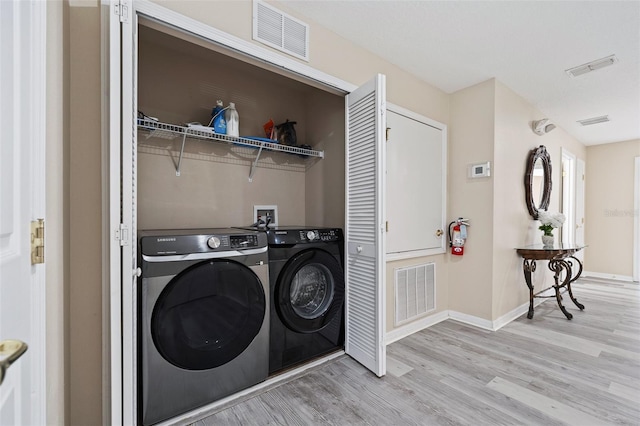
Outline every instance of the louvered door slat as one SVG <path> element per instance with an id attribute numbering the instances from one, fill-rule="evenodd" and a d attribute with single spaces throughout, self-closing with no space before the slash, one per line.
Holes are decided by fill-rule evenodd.
<path id="1" fill-rule="evenodd" d="M 347 96 L 347 165 L 346 236 L 347 244 L 345 268 L 347 283 L 346 306 L 347 312 L 345 349 L 348 354 L 379 376 L 386 373 L 386 349 L 384 343 L 385 302 L 382 285 L 384 276 L 384 235 L 381 230 L 384 217 L 384 150 L 382 145 L 385 131 L 385 77 L 379 74 L 375 79 Z"/>

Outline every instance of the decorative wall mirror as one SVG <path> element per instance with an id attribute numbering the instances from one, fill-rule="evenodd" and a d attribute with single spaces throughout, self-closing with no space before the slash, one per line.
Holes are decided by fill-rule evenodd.
<path id="1" fill-rule="evenodd" d="M 527 162 L 527 168 L 525 176 L 525 186 L 526 204 L 530 214 L 534 220 L 538 220 L 538 210 L 546 210 L 549 206 L 552 184 L 552 177 L 551 160 L 545 146 L 542 145 L 530 151 Z"/>

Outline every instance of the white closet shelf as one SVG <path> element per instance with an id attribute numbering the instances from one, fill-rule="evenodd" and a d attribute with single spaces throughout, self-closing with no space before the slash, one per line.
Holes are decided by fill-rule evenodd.
<path id="1" fill-rule="evenodd" d="M 255 148 L 257 148 L 256 157 L 253 161 L 251 168 L 249 179 L 251 181 L 258 161 L 263 150 L 281 152 L 306 157 L 311 157 L 324 158 L 324 151 L 311 150 L 293 146 L 290 146 L 242 137 L 236 137 L 215 133 L 211 131 L 172 124 L 164 123 L 157 121 L 148 119 L 138 118 L 138 129 L 147 133 L 146 138 L 158 138 L 171 140 L 182 136 L 182 145 L 179 158 L 176 167 L 176 175 L 180 177 L 180 168 L 184 150 L 185 143 L 187 138 L 210 141 L 215 143 L 232 144 Z"/>

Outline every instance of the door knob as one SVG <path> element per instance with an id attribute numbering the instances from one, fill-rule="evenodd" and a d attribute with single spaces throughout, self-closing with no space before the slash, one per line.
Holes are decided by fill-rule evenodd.
<path id="1" fill-rule="evenodd" d="M 0 343 L 0 356 L 5 356 L 0 362 L 0 385 L 3 381 L 5 376 L 6 371 L 11 365 L 14 362 L 19 358 L 25 353 L 28 347 L 26 343 L 18 340 L 5 340 Z"/>
<path id="2" fill-rule="evenodd" d="M 363 247 L 361 246 L 357 246 L 356 250 L 359 254 L 360 253 L 363 251 Z"/>
<path id="3" fill-rule="evenodd" d="M 444 232 L 442 231 L 444 230 L 438 229 L 436 232 L 436 236 L 438 237 L 442 236 Z"/>

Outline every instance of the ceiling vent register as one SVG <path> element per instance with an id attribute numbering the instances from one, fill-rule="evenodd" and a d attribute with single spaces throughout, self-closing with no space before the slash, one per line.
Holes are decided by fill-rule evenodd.
<path id="1" fill-rule="evenodd" d="M 618 58 L 614 55 L 610 55 L 610 56 L 593 61 L 573 68 L 567 69 L 566 72 L 570 77 L 577 77 L 593 71 L 595 71 L 614 64 L 618 62 Z"/>
<path id="2" fill-rule="evenodd" d="M 253 39 L 281 51 L 298 58 L 309 61 L 309 54 L 308 50 L 309 40 L 309 25 L 297 19 L 262 1 L 253 1 Z"/>
<path id="3" fill-rule="evenodd" d="M 583 126 L 586 126 L 600 123 L 609 122 L 610 120 L 608 115 L 604 115 L 604 116 L 595 117 L 576 121 L 579 123 Z"/>

